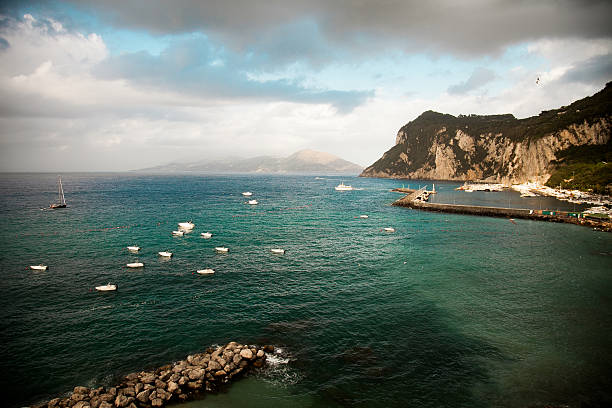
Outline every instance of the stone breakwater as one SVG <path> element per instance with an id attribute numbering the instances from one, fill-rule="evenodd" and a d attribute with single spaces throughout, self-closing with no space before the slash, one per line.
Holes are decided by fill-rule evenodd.
<path id="1" fill-rule="evenodd" d="M 68 396 L 53 399 L 45 403 L 34 405 L 33 408 L 115 408 L 162 407 L 170 403 L 183 402 L 205 393 L 218 391 L 220 386 L 238 378 L 253 368 L 263 367 L 266 362 L 266 353 L 275 351 L 273 346 L 256 347 L 231 342 L 226 345 L 208 349 L 203 353 L 190 355 L 184 360 L 160 367 L 152 371 L 143 371 L 126 375 L 120 384 L 109 388 L 101 387 L 92 389 L 78 385 Z"/>

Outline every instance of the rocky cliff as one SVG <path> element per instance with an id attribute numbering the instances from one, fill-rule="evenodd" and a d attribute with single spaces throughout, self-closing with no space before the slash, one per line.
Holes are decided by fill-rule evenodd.
<path id="1" fill-rule="evenodd" d="M 609 142 L 612 129 L 612 83 L 608 83 L 604 89 L 598 93 L 556 110 L 544 111 L 538 116 L 518 120 L 512 115 L 465 115 L 455 116 L 428 111 L 401 128 L 397 134 L 395 145 L 377 161 L 362 172 L 360 176 L 367 177 L 452 180 L 483 180 L 507 183 L 519 183 L 527 181 L 546 182 L 554 168 L 551 164 L 558 159 L 557 154 L 573 146 L 592 145 L 604 145 Z"/>

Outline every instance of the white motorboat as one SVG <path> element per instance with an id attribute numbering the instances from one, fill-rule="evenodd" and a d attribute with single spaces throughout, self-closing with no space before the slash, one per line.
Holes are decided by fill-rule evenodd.
<path id="1" fill-rule="evenodd" d="M 258 201 L 256 200 L 249 200 L 247 203 L 247 204 L 252 205 L 257 205 L 258 203 Z"/>
<path id="2" fill-rule="evenodd" d="M 229 252 L 229 248 L 225 247 L 215 247 L 215 250 L 216 252 L 225 253 Z"/>
<path id="3" fill-rule="evenodd" d="M 109 283 L 107 285 L 97 286 L 95 288 L 96 290 L 101 291 L 113 291 L 117 290 L 117 285 Z"/>
<path id="4" fill-rule="evenodd" d="M 189 230 L 193 229 L 195 226 L 196 225 L 192 222 L 191 221 L 187 222 L 183 222 L 177 224 L 180 229 Z"/>
<path id="5" fill-rule="evenodd" d="M 395 229 L 391 227 L 386 227 L 382 229 L 384 230 L 382 231 L 389 232 L 395 232 Z"/>
<path id="6" fill-rule="evenodd" d="M 278 248 L 274 248 L 270 250 L 272 253 L 277 254 L 284 254 L 286 250 Z"/>
<path id="7" fill-rule="evenodd" d="M 345 185 L 343 182 L 334 188 L 336 189 L 334 190 L 339 191 L 349 191 L 353 190 L 352 186 L 348 185 Z"/>
<path id="8" fill-rule="evenodd" d="M 242 195 L 246 197 L 248 197 L 252 196 L 253 193 L 251 192 L 246 191 L 248 192 L 243 192 Z"/>
<path id="9" fill-rule="evenodd" d="M 172 257 L 173 255 L 173 253 L 165 251 L 162 251 L 158 252 L 158 255 L 164 257 Z"/>
<path id="10" fill-rule="evenodd" d="M 360 215 L 359 218 L 364 219 L 366 219 L 370 217 L 367 215 Z"/>
<path id="11" fill-rule="evenodd" d="M 172 235 L 175 236 L 182 236 L 184 235 L 184 231 L 172 231 Z"/>
<path id="12" fill-rule="evenodd" d="M 140 247 L 138 246 L 128 246 L 127 249 L 132 252 L 138 252 L 140 249 Z"/>
<path id="13" fill-rule="evenodd" d="M 47 270 L 48 266 L 46 265 L 41 264 L 39 265 L 32 265 L 31 264 L 30 269 L 35 270 L 39 270 L 43 271 Z"/>
<path id="14" fill-rule="evenodd" d="M 144 267 L 144 263 L 140 262 L 135 262 L 133 263 L 129 263 L 125 265 L 129 268 L 139 268 Z"/>
<path id="15" fill-rule="evenodd" d="M 206 268 L 208 269 L 197 270 L 197 273 L 203 275 L 213 274 L 216 272 L 212 269 Z"/>
<path id="16" fill-rule="evenodd" d="M 206 233 L 201 233 L 202 238 L 204 238 L 208 239 L 212 237 L 212 233 L 208 232 L 204 232 Z"/>

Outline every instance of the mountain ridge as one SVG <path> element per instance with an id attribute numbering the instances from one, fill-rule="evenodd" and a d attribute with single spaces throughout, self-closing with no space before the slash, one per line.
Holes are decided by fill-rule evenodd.
<path id="1" fill-rule="evenodd" d="M 262 156 L 240 159 L 235 157 L 205 162 L 177 162 L 136 170 L 140 172 L 193 172 L 216 173 L 250 173 L 273 174 L 298 174 L 302 173 L 325 174 L 331 173 L 344 174 L 358 174 L 362 171 L 363 167 L 326 152 L 321 152 L 309 149 L 304 149 L 285 157 Z"/>

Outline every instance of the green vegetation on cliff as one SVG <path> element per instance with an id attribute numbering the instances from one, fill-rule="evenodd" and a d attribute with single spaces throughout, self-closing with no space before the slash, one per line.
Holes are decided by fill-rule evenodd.
<path id="1" fill-rule="evenodd" d="M 560 186 L 565 189 L 576 189 L 584 191 L 590 191 L 600 194 L 612 194 L 612 142 L 609 142 L 605 145 L 574 146 L 557 153 L 558 159 L 550 164 L 555 168 L 546 184 L 550 187 L 556 187 Z"/>

